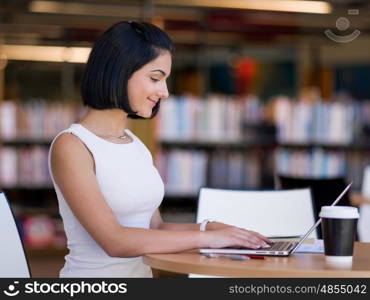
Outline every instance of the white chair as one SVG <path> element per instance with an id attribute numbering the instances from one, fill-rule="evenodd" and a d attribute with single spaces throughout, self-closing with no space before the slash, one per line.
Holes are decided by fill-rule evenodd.
<path id="1" fill-rule="evenodd" d="M 312 202 L 310 188 L 302 189 L 271 191 L 243 191 L 202 188 L 199 195 L 197 214 L 196 220 L 198 224 L 205 219 L 209 219 L 233 225 L 239 227 L 255 231 L 269 237 L 288 237 L 304 235 L 314 223 L 314 211 Z M 190 274 L 189 277 L 193 278 L 210 276 L 195 274 Z M 310 238 L 317 238 L 317 231 L 316 230 L 311 233 Z"/>
<path id="2" fill-rule="evenodd" d="M 310 227 L 314 224 L 314 213 L 310 189 L 301 189 L 270 191 L 242 191 L 202 188 L 199 195 L 197 215 L 196 219 L 198 223 L 206 219 L 210 219 L 255 231 L 269 237 L 279 236 L 299 236 L 305 234 Z M 317 238 L 317 232 L 315 231 L 309 236 L 312 238 Z"/>
<path id="3" fill-rule="evenodd" d="M 4 193 L 0 191 L 0 239 L 1 243 L 0 250 L 0 278 L 8 277 L 9 278 L 30 278 L 30 274 L 29 269 L 21 239 L 16 225 L 14 217 Z"/>

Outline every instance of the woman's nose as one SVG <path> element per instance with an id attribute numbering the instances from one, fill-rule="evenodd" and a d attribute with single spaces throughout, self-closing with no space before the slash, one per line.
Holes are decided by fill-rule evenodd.
<path id="1" fill-rule="evenodd" d="M 167 89 L 167 84 L 165 83 L 162 87 L 160 91 L 159 92 L 160 97 L 161 99 L 168 98 L 169 96 L 168 87 Z"/>

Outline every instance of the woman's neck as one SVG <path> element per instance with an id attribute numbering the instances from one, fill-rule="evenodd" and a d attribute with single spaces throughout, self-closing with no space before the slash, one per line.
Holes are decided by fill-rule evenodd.
<path id="1" fill-rule="evenodd" d="M 121 136 L 126 128 L 128 119 L 127 117 L 127 113 L 120 109 L 112 109 L 100 110 L 89 108 L 86 113 L 78 123 L 82 125 L 98 135 L 108 135 Z"/>

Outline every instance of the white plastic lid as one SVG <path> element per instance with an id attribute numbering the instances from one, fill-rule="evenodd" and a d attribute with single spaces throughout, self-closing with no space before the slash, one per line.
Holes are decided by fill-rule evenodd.
<path id="1" fill-rule="evenodd" d="M 359 215 L 358 210 L 356 207 L 346 206 L 323 206 L 319 215 L 322 218 L 329 218 L 348 219 L 359 218 Z"/>

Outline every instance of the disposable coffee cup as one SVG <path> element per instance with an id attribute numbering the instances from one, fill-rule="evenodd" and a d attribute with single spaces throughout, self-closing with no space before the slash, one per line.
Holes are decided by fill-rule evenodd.
<path id="1" fill-rule="evenodd" d="M 324 251 L 326 260 L 333 263 L 343 263 L 352 261 L 354 241 L 356 236 L 357 222 L 359 217 L 358 208 L 347 206 L 323 206 L 319 215 L 322 219 L 321 225 L 324 243 Z"/>

